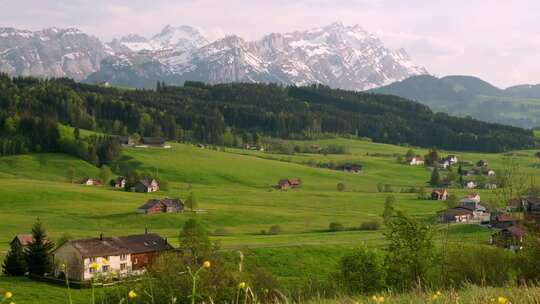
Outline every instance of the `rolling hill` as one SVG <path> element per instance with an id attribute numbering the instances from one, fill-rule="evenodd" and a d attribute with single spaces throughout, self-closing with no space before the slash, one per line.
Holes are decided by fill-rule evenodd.
<path id="1" fill-rule="evenodd" d="M 540 126 L 540 90 L 538 85 L 522 85 L 510 87 L 506 89 L 500 89 L 478 78 L 470 76 L 448 76 L 440 78 L 428 75 L 416 76 L 373 90 L 373 92 L 396 95 L 423 103 L 434 110 L 460 116 L 470 116 L 477 119 L 528 128 Z"/>

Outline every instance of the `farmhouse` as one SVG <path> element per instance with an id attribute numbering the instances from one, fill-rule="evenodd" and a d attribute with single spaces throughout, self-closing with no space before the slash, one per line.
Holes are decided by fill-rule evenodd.
<path id="1" fill-rule="evenodd" d="M 449 155 L 442 159 L 445 161 L 448 161 L 450 165 L 458 163 L 458 159 L 456 155 Z"/>
<path id="2" fill-rule="evenodd" d="M 431 194 L 431 198 L 434 200 L 446 200 L 448 196 L 448 192 L 447 189 L 434 189 Z"/>
<path id="3" fill-rule="evenodd" d="M 465 183 L 465 187 L 469 189 L 474 189 L 478 186 L 476 182 L 474 181 L 468 181 Z"/>
<path id="4" fill-rule="evenodd" d="M 125 188 L 126 182 L 127 182 L 126 178 L 123 177 L 119 177 L 114 180 L 114 186 L 115 188 L 119 188 L 121 189 Z"/>
<path id="5" fill-rule="evenodd" d="M 523 237 L 525 236 L 526 232 L 522 227 L 518 226 L 510 226 L 499 231 L 492 235 L 490 243 L 499 247 L 511 249 L 513 250 L 520 249 L 523 241 Z"/>
<path id="6" fill-rule="evenodd" d="M 292 188 L 296 188 L 300 186 L 302 182 L 301 181 L 300 179 L 280 179 L 275 187 L 282 190 L 286 190 Z"/>
<path id="7" fill-rule="evenodd" d="M 24 248 L 28 246 L 28 245 L 34 241 L 33 236 L 30 234 L 22 234 L 15 236 L 13 239 L 10 243 L 11 246 L 16 245 L 20 247 L 20 248 Z"/>
<path id="8" fill-rule="evenodd" d="M 422 157 L 420 156 L 415 156 L 411 157 L 407 157 L 406 162 L 409 165 L 413 166 L 417 166 L 424 165 L 424 161 Z"/>
<path id="9" fill-rule="evenodd" d="M 476 164 L 477 167 L 484 167 L 488 166 L 488 162 L 484 160 L 479 160 Z"/>
<path id="10" fill-rule="evenodd" d="M 55 267 L 54 274 L 59 277 L 67 277 L 72 280 L 79 281 L 87 281 L 99 276 L 111 276 L 118 279 L 133 275 L 142 274 L 155 257 L 162 252 L 172 249 L 166 240 L 155 234 L 147 234 L 112 237 L 103 237 L 68 241 L 53 251 L 52 255 Z M 68 265 L 67 272 L 65 268 L 61 265 Z"/>
<path id="11" fill-rule="evenodd" d="M 461 200 L 460 203 L 464 203 L 471 202 L 480 203 L 481 199 L 479 194 L 472 192 L 474 193 L 470 193 Z"/>
<path id="12" fill-rule="evenodd" d="M 438 164 L 439 168 L 445 169 L 449 169 L 447 168 L 450 167 L 451 163 L 447 160 L 443 159 L 439 161 L 438 160 Z"/>
<path id="13" fill-rule="evenodd" d="M 492 227 L 497 228 L 504 229 L 502 228 L 507 228 L 514 225 L 514 221 L 513 217 L 507 214 L 498 214 L 500 215 L 493 216 L 490 223 Z"/>
<path id="14" fill-rule="evenodd" d="M 455 208 L 450 208 L 443 212 L 441 216 L 441 221 L 445 223 L 453 222 L 460 223 L 465 223 L 471 221 L 474 217 L 472 209 L 464 207 L 453 207 Z"/>
<path id="15" fill-rule="evenodd" d="M 140 143 L 142 144 L 140 145 L 155 147 L 164 147 L 165 143 L 165 139 L 161 137 L 142 137 Z"/>
<path id="16" fill-rule="evenodd" d="M 178 199 L 165 198 L 163 199 L 153 199 L 149 200 L 144 204 L 137 209 L 137 212 L 143 214 L 167 213 L 174 213 L 183 212 L 184 208 L 183 202 Z"/>
<path id="17" fill-rule="evenodd" d="M 99 180 L 91 178 L 86 178 L 82 180 L 81 184 L 89 186 L 101 186 L 102 184 Z"/>
<path id="18" fill-rule="evenodd" d="M 354 173 L 361 173 L 362 171 L 362 165 L 356 164 L 344 164 L 339 166 L 335 169 L 340 170 L 345 172 Z"/>
<path id="19" fill-rule="evenodd" d="M 139 180 L 134 186 L 135 192 L 144 193 L 155 192 L 159 190 L 159 182 L 155 179 L 144 178 L 144 179 Z"/>

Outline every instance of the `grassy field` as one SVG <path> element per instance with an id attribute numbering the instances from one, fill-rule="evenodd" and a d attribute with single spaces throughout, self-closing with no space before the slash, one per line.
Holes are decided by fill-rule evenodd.
<path id="1" fill-rule="evenodd" d="M 212 231 L 217 229 L 226 230 L 227 235 L 212 238 L 219 241 L 224 249 L 240 249 L 246 252 L 247 259 L 268 269 L 289 287 L 305 284 L 308 279 L 322 280 L 333 270 L 340 257 L 362 242 L 378 246 L 383 242 L 382 231 L 358 231 L 326 232 L 330 222 L 339 222 L 350 228 L 359 226 L 362 222 L 380 220 L 386 194 L 377 192 L 377 183 L 391 184 L 396 191 L 402 187 L 425 186 L 430 174 L 425 168 L 405 166 L 397 163 L 394 154 L 403 154 L 410 148 L 349 139 L 329 139 L 312 142 L 323 146 L 333 144 L 346 146 L 349 154 L 337 155 L 303 154 L 281 155 L 235 149 L 216 151 L 185 144 L 171 144 L 171 149 L 145 148 L 125 148 L 121 163 L 113 168 L 134 168 L 156 174 L 169 182 L 169 190 L 151 194 L 130 193 L 106 187 L 94 187 L 68 183 L 65 178 L 68 168 L 74 167 L 78 178 L 97 177 L 98 169 L 87 163 L 69 156 L 60 154 L 40 154 L 0 157 L 0 183 L 2 187 L 0 199 L 0 255 L 7 250 L 9 241 L 15 234 L 28 233 L 37 216 L 44 222 L 52 238 L 57 239 L 65 233 L 75 238 L 138 233 L 143 233 L 146 228 L 167 237 L 172 244 L 177 244 L 178 233 L 183 223 L 195 215 Z M 150 198 L 167 196 L 185 198 L 191 190 L 196 194 L 201 208 L 208 211 L 203 214 L 174 214 L 140 215 L 135 212 L 136 208 Z M 416 194 L 392 193 L 396 199 L 396 207 L 416 217 L 432 218 L 445 207 L 441 202 L 418 199 Z M 450 241 L 486 242 L 491 231 L 475 226 L 458 225 L 450 227 Z M 354 174 L 306 166 L 310 162 L 335 162 L 354 161 L 364 165 L 364 173 Z M 518 151 L 512 154 L 524 173 L 536 176 L 540 173 L 539 161 L 533 156 L 536 151 Z M 510 154 L 453 153 L 461 159 L 475 162 L 480 159 L 487 160 L 494 169 L 502 166 L 503 158 Z M 0 289 L 15 288 L 22 293 L 33 292 L 41 283 L 0 277 Z M 304 183 L 301 188 L 288 191 L 278 191 L 271 188 L 281 178 L 300 178 Z M 282 227 L 284 233 L 277 235 L 261 235 L 260 231 L 277 224 Z M 62 297 L 63 288 L 47 288 L 48 296 Z M 340 182 L 347 186 L 344 192 L 338 192 L 335 185 Z M 480 190 L 483 199 L 493 196 L 490 191 Z M 466 190 L 450 190 L 459 196 L 467 194 Z M 414 149 L 419 154 L 427 153 L 426 149 Z M 45 300 L 31 303 L 53 303 Z"/>

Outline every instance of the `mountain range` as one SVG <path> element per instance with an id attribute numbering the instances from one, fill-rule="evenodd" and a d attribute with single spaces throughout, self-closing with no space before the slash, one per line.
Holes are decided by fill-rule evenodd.
<path id="1" fill-rule="evenodd" d="M 181 84 L 187 80 L 203 81 L 208 83 L 257 82 L 303 85 L 319 83 L 338 88 L 357 90 L 364 90 L 389 84 L 415 75 L 428 74 L 425 68 L 414 65 L 405 50 L 389 50 L 380 40 L 357 25 L 348 27 L 338 22 L 323 27 L 288 33 L 272 33 L 254 41 L 248 41 L 236 35 L 230 35 L 212 42 L 196 28 L 188 26 L 167 26 L 160 32 L 150 37 L 132 34 L 105 43 L 75 28 L 62 29 L 52 28 L 36 31 L 21 30 L 12 28 L 0 28 L 0 71 L 13 75 L 27 75 L 45 77 L 69 77 L 79 81 L 94 83 L 107 82 L 114 85 L 153 88 L 158 80 L 171 84 Z"/>
<path id="2" fill-rule="evenodd" d="M 448 76 L 440 78 L 428 75 L 418 75 L 392 84 L 371 90 L 372 92 L 395 95 L 420 102 L 428 106 L 434 110 L 460 116 L 470 116 L 477 119 L 528 128 L 540 127 L 540 85 L 523 85 L 513 86 L 505 89 L 501 89 L 479 78 L 470 76 Z"/>

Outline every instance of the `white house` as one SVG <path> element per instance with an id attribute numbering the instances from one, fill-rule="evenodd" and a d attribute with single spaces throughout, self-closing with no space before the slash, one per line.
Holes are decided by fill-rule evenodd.
<path id="1" fill-rule="evenodd" d="M 102 185 L 100 181 L 96 179 L 91 178 L 87 178 L 82 181 L 83 186 L 84 185 L 91 186 L 100 186 Z"/>
<path id="2" fill-rule="evenodd" d="M 103 237 L 68 241 L 53 251 L 54 273 L 57 277 L 69 277 L 69 279 L 76 281 L 85 281 L 107 277 L 122 278 L 132 275 L 137 275 L 143 273 L 154 257 L 161 252 L 172 248 L 165 239 L 156 234 L 148 234 L 134 235 L 115 237 Z"/>
<path id="3" fill-rule="evenodd" d="M 477 183 L 474 181 L 469 181 L 467 182 L 466 182 L 465 186 L 467 187 L 465 188 L 472 189 L 473 189 L 477 187 Z"/>
<path id="4" fill-rule="evenodd" d="M 449 155 L 443 159 L 447 160 L 450 164 L 454 164 L 458 163 L 458 159 L 456 155 Z"/>
<path id="5" fill-rule="evenodd" d="M 406 161 L 408 165 L 415 166 L 424 165 L 424 161 L 422 157 L 418 156 L 413 156 L 415 157 L 408 157 Z"/>
<path id="6" fill-rule="evenodd" d="M 444 159 L 440 161 L 439 160 L 439 164 L 438 162 L 440 168 L 445 169 L 446 169 L 450 166 L 450 162 L 448 160 L 444 160 Z"/>

